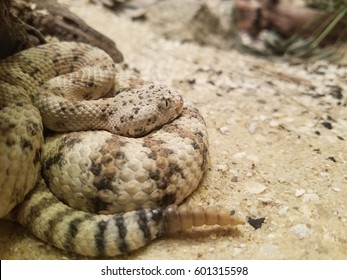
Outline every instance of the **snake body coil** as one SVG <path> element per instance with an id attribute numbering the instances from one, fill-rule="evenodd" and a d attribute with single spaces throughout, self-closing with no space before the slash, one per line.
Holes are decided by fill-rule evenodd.
<path id="1" fill-rule="evenodd" d="M 175 207 L 197 187 L 207 166 L 208 147 L 206 126 L 199 112 L 191 104 L 184 104 L 181 96 L 168 88 L 151 84 L 128 89 L 111 98 L 103 97 L 114 90 L 115 67 L 109 56 L 102 51 L 88 45 L 75 43 L 56 43 L 33 48 L 14 55 L 0 62 L 0 217 L 4 217 L 17 205 L 15 218 L 35 235 L 59 248 L 89 256 L 112 256 L 132 251 L 143 246 L 153 239 L 163 234 L 205 224 L 235 225 L 243 223 L 230 213 L 212 208 Z M 62 132 L 46 138 L 44 144 L 42 123 L 53 131 Z"/>

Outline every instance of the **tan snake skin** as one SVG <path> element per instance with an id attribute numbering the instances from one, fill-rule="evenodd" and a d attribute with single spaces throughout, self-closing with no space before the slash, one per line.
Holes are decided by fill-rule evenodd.
<path id="1" fill-rule="evenodd" d="M 113 256 L 136 250 L 162 234 L 205 224 L 235 225 L 244 223 L 230 212 L 222 210 L 171 206 L 181 203 L 199 184 L 207 165 L 208 150 L 207 131 L 204 121 L 198 111 L 192 105 L 183 103 L 183 98 L 177 93 L 163 86 L 150 84 L 125 90 L 111 98 L 102 98 L 114 90 L 115 67 L 109 56 L 99 49 L 81 43 L 53 43 L 23 51 L 0 62 L 0 218 L 5 216 L 17 205 L 15 212 L 17 220 L 39 238 L 48 242 L 59 248 L 88 256 Z M 44 143 L 42 122 L 49 129 L 60 132 L 45 138 Z"/>

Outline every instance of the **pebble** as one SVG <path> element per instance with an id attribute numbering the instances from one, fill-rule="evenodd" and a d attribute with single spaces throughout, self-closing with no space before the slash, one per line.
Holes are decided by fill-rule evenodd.
<path id="1" fill-rule="evenodd" d="M 282 183 L 286 183 L 286 179 L 284 178 L 278 178 L 278 182 L 284 184 Z"/>
<path id="2" fill-rule="evenodd" d="M 272 199 L 268 197 L 261 197 L 263 198 L 258 198 L 258 202 L 259 201 L 266 204 L 273 204 L 274 203 L 273 199 Z"/>
<path id="3" fill-rule="evenodd" d="M 342 187 L 343 187 L 343 184 L 339 182 L 333 182 L 330 186 L 332 189 L 333 190 L 336 192 L 340 192 Z"/>
<path id="4" fill-rule="evenodd" d="M 257 127 L 257 123 L 254 122 L 250 124 L 248 128 L 248 132 L 251 134 L 255 134 Z"/>
<path id="5" fill-rule="evenodd" d="M 277 213 L 279 214 L 277 215 L 283 216 L 288 212 L 289 208 L 288 206 L 284 206 L 280 208 Z"/>
<path id="6" fill-rule="evenodd" d="M 259 252 L 260 255 L 263 256 L 270 257 L 278 254 L 279 252 L 279 247 L 275 245 L 270 243 L 268 244 L 264 244 L 264 245 L 260 247 Z"/>
<path id="7" fill-rule="evenodd" d="M 226 164 L 220 164 L 216 166 L 216 167 L 218 171 L 227 172 L 229 170 L 229 166 Z"/>
<path id="8" fill-rule="evenodd" d="M 332 191 L 333 190 L 336 192 L 340 192 L 341 190 L 341 189 L 336 187 L 332 187 Z"/>
<path id="9" fill-rule="evenodd" d="M 256 119 L 260 121 L 263 121 L 267 119 L 267 116 L 263 115 L 259 115 L 259 117 L 258 115 Z"/>
<path id="10" fill-rule="evenodd" d="M 254 163 L 258 163 L 259 162 L 259 158 L 255 155 L 249 155 L 248 154 L 247 159 L 253 162 Z"/>
<path id="11" fill-rule="evenodd" d="M 327 172 L 320 172 L 320 174 L 319 172 L 320 176 L 324 177 L 328 177 L 329 175 L 329 173 Z"/>
<path id="12" fill-rule="evenodd" d="M 295 192 L 295 196 L 298 197 L 303 196 L 301 195 L 305 194 L 306 190 L 304 189 L 297 189 Z"/>
<path id="13" fill-rule="evenodd" d="M 230 129 L 228 127 L 224 126 L 222 127 L 219 128 L 219 129 L 222 135 L 230 135 L 231 133 Z"/>
<path id="14" fill-rule="evenodd" d="M 212 240 L 216 240 L 217 238 L 217 234 L 215 233 L 211 233 L 210 236 L 211 241 Z"/>
<path id="15" fill-rule="evenodd" d="M 208 65 L 202 65 L 200 69 L 201 69 L 201 70 L 206 72 L 211 70 L 211 67 Z"/>
<path id="16" fill-rule="evenodd" d="M 248 182 L 246 186 L 247 191 L 250 193 L 255 194 L 259 194 L 265 191 L 267 188 L 266 186 L 257 182 Z"/>
<path id="17" fill-rule="evenodd" d="M 231 182 L 235 182 L 234 183 L 238 182 L 238 177 L 236 176 L 232 176 L 231 178 Z"/>
<path id="18" fill-rule="evenodd" d="M 269 122 L 269 126 L 272 127 L 278 127 L 279 125 L 279 124 L 276 120 L 272 120 Z"/>
<path id="19" fill-rule="evenodd" d="M 312 230 L 308 228 L 306 224 L 298 224 L 290 228 L 290 232 L 296 235 L 299 239 L 303 239 L 308 236 L 312 233 Z"/>
<path id="20" fill-rule="evenodd" d="M 246 156 L 246 152 L 240 152 L 235 154 L 232 156 L 236 159 L 240 159 Z"/>
<path id="21" fill-rule="evenodd" d="M 242 249 L 240 248 L 233 248 L 233 253 L 232 253 L 234 256 L 239 255 L 242 251 Z"/>
<path id="22" fill-rule="evenodd" d="M 314 193 L 309 193 L 311 194 L 304 194 L 303 197 L 303 202 L 317 201 L 321 200 L 320 199 L 318 195 Z"/>

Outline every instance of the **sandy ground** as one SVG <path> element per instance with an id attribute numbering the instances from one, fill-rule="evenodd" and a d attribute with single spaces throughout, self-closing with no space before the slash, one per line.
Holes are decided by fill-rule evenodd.
<path id="1" fill-rule="evenodd" d="M 206 120 L 209 132 L 211 163 L 204 180 L 199 188 L 186 202 L 197 205 L 216 205 L 235 209 L 242 217 L 266 218 L 261 228 L 256 230 L 248 224 L 234 228 L 202 228 L 170 237 L 161 238 L 145 248 L 121 258 L 130 259 L 347 259 L 347 253 L 347 86 L 347 67 L 332 65 L 322 61 L 308 64 L 289 63 L 274 59 L 262 59 L 242 54 L 234 50 L 219 50 L 212 47 L 167 40 L 155 33 L 146 22 L 135 22 L 124 16 L 118 16 L 84 0 L 69 1 L 73 11 L 93 27 L 113 39 L 124 55 L 127 71 L 137 73 L 143 79 L 169 85 L 179 90 L 198 107 Z M 0 221 L 0 259 L 78 259 L 82 257 L 58 250 L 38 240 L 15 222 Z"/>

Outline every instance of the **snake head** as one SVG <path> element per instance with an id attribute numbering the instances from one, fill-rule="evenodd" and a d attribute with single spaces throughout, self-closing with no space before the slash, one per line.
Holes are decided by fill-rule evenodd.
<path id="1" fill-rule="evenodd" d="M 116 126 L 117 133 L 126 136 L 136 137 L 145 135 L 171 121 L 179 116 L 182 112 L 184 103 L 182 95 L 173 90 L 161 85 L 149 84 L 133 89 L 126 90 L 118 94 L 115 98 L 122 101 L 122 106 L 117 111 L 117 119 L 115 119 L 113 124 Z"/>

